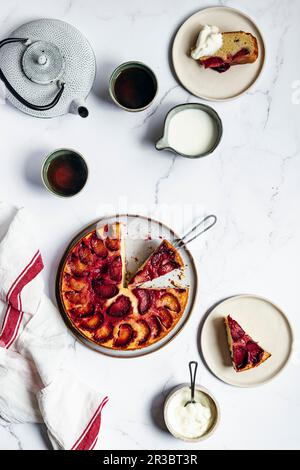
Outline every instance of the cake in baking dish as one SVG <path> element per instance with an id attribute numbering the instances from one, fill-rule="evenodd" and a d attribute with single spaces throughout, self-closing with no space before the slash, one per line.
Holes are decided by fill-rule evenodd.
<path id="1" fill-rule="evenodd" d="M 62 269 L 60 285 L 60 297 L 65 312 L 74 328 L 90 341 L 112 349 L 126 349 L 130 350 L 143 348 L 156 342 L 168 334 L 175 326 L 183 315 L 188 299 L 188 288 L 169 287 L 163 288 L 148 288 L 142 287 L 142 283 L 183 267 L 183 262 L 178 252 L 168 241 L 164 240 L 137 272 L 129 284 L 125 287 L 125 250 L 121 223 L 115 223 L 96 230 L 92 230 L 77 242 L 69 252 Z"/>

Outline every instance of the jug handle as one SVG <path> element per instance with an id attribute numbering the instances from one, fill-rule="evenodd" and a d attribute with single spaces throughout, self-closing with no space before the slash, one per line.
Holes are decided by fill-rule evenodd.
<path id="1" fill-rule="evenodd" d="M 4 83 L 6 87 L 13 96 L 20 102 L 25 106 L 31 109 L 38 111 L 45 111 L 50 109 L 54 107 L 59 101 L 64 90 L 65 84 L 60 82 L 60 89 L 55 97 L 52 102 L 46 105 L 36 105 L 29 102 L 20 95 L 13 87 L 7 79 L 0 68 L 0 78 Z M 25 44 L 30 42 L 30 39 L 18 38 L 8 38 L 0 41 L 0 50 L 4 45 L 16 42 L 21 42 Z"/>

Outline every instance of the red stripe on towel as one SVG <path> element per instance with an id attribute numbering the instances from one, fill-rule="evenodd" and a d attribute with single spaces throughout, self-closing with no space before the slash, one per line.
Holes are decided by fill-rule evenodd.
<path id="1" fill-rule="evenodd" d="M 101 412 L 108 400 L 108 397 L 105 397 L 99 406 L 96 410 L 93 416 L 86 427 L 81 435 L 77 440 L 71 449 L 72 450 L 91 450 L 95 447 L 98 437 L 100 429 L 101 419 Z"/>
<path id="2" fill-rule="evenodd" d="M 23 275 L 37 255 L 38 255 L 39 251 L 37 251 L 31 260 L 25 267 L 21 273 L 20 273 L 16 279 L 12 284 L 8 292 L 6 297 L 6 301 L 8 302 L 11 292 L 15 286 L 16 284 Z"/>
<path id="3" fill-rule="evenodd" d="M 43 268 L 43 264 L 40 252 L 37 251 L 32 259 L 13 283 L 7 295 L 7 301 L 9 304 L 6 312 L 0 337 L 0 344 L 2 347 L 9 348 L 16 338 L 18 333 L 23 316 L 21 298 L 21 293 L 24 287 L 36 277 L 40 273 Z"/>
<path id="4" fill-rule="evenodd" d="M 7 350 L 12 344 L 15 340 L 19 331 L 20 326 L 22 321 L 24 312 L 22 311 L 22 307 L 21 296 L 19 293 L 18 299 L 19 305 L 18 309 L 14 309 L 18 312 L 18 318 L 16 318 L 14 331 L 12 333 L 11 338 L 5 347 L 6 347 Z"/>
<path id="5" fill-rule="evenodd" d="M 31 261 L 26 267 L 23 271 L 21 277 L 19 277 L 18 281 L 10 292 L 8 299 L 9 303 L 16 308 L 18 304 L 18 297 L 21 292 L 26 285 L 30 282 L 40 273 L 43 268 L 43 264 L 42 260 L 41 255 L 38 251 L 34 256 Z"/>

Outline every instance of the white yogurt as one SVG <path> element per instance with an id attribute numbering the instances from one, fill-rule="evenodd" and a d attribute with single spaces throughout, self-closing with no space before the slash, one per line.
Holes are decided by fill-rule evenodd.
<path id="1" fill-rule="evenodd" d="M 196 403 L 191 403 L 186 406 L 185 405 L 191 398 L 190 387 L 183 387 L 176 392 L 170 399 L 166 411 L 166 417 L 169 427 L 176 436 L 185 438 L 194 439 L 202 437 L 209 429 L 213 423 L 215 416 L 212 407 L 214 406 L 210 398 L 203 392 L 199 390 L 195 390 L 195 399 Z"/>
<path id="2" fill-rule="evenodd" d="M 169 146 L 179 153 L 190 156 L 197 156 L 205 153 L 212 149 L 216 141 L 217 135 L 217 128 L 214 119 L 206 112 L 200 109 L 186 109 L 177 112 L 170 120 L 168 128 L 168 140 Z"/>

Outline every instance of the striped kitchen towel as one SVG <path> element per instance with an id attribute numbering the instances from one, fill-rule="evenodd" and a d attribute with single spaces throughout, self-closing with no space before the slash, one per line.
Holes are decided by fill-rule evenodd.
<path id="1" fill-rule="evenodd" d="M 18 209 L 0 202 L 0 416 L 7 421 L 15 423 L 34 422 L 44 422 L 47 427 L 49 437 L 54 449 L 77 450 L 90 450 L 98 447 L 102 409 L 109 400 L 78 379 L 68 366 L 73 349 L 73 340 L 66 328 L 57 310 L 43 291 L 44 286 L 42 277 L 43 261 L 34 236 L 34 224 L 24 208 Z"/>

